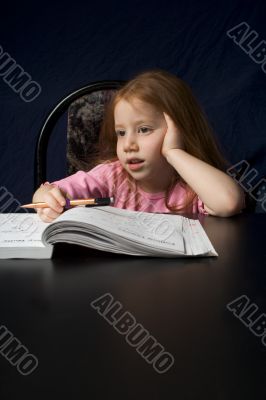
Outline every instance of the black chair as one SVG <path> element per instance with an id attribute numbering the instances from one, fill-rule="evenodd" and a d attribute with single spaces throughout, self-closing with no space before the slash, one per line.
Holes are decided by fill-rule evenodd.
<path id="1" fill-rule="evenodd" d="M 53 130 L 59 118 L 68 110 L 67 147 L 67 174 L 69 175 L 79 170 L 86 170 L 90 169 L 89 160 L 94 151 L 97 142 L 105 108 L 114 94 L 126 82 L 119 80 L 102 81 L 94 82 L 69 94 L 60 101 L 49 114 L 44 123 L 40 131 L 35 151 L 34 170 L 34 190 L 36 190 L 41 184 L 47 180 L 47 165 L 46 161 L 48 144 Z"/>

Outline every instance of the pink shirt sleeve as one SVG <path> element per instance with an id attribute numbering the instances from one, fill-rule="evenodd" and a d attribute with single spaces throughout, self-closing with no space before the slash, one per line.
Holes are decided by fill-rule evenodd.
<path id="1" fill-rule="evenodd" d="M 198 212 L 201 214 L 208 215 L 208 213 L 204 208 L 204 204 L 200 198 L 198 196 L 197 198 L 197 204 Z"/>
<path id="2" fill-rule="evenodd" d="M 63 179 L 51 183 L 56 185 L 59 189 L 66 193 L 70 199 L 86 198 L 93 197 L 109 197 L 108 188 L 103 182 L 99 180 L 89 172 L 79 171 Z"/>

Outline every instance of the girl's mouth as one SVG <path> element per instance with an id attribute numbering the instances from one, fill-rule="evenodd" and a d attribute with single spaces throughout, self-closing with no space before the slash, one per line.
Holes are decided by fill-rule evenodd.
<path id="1" fill-rule="evenodd" d="M 135 159 L 137 160 L 132 160 L 128 162 L 128 166 L 130 170 L 137 170 L 139 169 L 143 166 L 144 160 L 139 160 Z"/>

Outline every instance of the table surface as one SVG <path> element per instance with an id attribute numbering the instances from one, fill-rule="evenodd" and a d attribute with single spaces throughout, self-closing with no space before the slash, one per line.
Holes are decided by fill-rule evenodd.
<path id="1" fill-rule="evenodd" d="M 266 214 L 244 214 L 228 218 L 204 217 L 201 222 L 219 255 L 219 258 L 181 258 L 177 259 L 134 257 L 105 253 L 76 246 L 57 244 L 53 260 L 0 260 L 0 325 L 4 325 L 38 360 L 38 367 L 30 375 L 24 376 L 4 357 L 0 356 L 0 399 L 45 399 L 49 397 L 61 399 L 171 399 L 215 399 L 219 400 L 242 399 L 266 399 L 266 348 L 260 337 L 254 335 L 250 329 L 227 308 L 227 304 L 243 295 L 257 305 L 259 314 L 266 313 L 266 288 L 266 245 L 265 240 Z M 92 301 L 108 293 L 120 304 L 122 312 L 129 312 L 164 349 L 174 357 L 174 363 L 166 372 L 160 373 L 127 342 L 125 336 L 121 334 L 90 305 Z"/>

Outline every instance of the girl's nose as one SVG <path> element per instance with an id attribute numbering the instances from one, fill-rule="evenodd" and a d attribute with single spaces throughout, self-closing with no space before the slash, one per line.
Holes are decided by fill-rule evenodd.
<path id="1" fill-rule="evenodd" d="M 136 135 L 132 134 L 128 134 L 125 138 L 124 143 L 124 151 L 138 150 L 138 145 Z"/>

